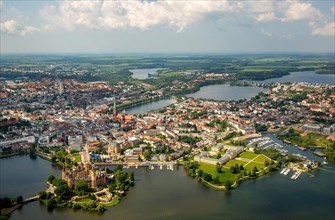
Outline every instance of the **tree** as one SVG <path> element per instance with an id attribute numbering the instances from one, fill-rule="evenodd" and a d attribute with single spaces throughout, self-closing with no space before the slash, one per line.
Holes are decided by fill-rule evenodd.
<path id="1" fill-rule="evenodd" d="M 265 167 L 269 166 L 269 160 L 267 158 L 264 162 Z"/>
<path id="2" fill-rule="evenodd" d="M 207 173 L 203 173 L 203 179 L 208 182 L 212 181 L 213 180 L 212 175 Z"/>
<path id="3" fill-rule="evenodd" d="M 218 162 L 216 165 L 216 169 L 218 173 L 221 173 L 222 171 L 222 165 Z"/>
<path id="4" fill-rule="evenodd" d="M 198 176 L 201 177 L 203 176 L 203 170 L 199 169 L 198 172 Z"/>
<path id="5" fill-rule="evenodd" d="M 219 177 L 217 174 L 213 182 L 215 184 L 220 185 Z"/>
<path id="6" fill-rule="evenodd" d="M 224 184 L 225 188 L 229 190 L 230 189 L 232 188 L 232 184 L 230 180 L 228 180 L 224 182 Z"/>
<path id="7" fill-rule="evenodd" d="M 23 201 L 23 197 L 22 196 L 18 196 L 16 199 L 17 204 L 21 204 Z"/>
<path id="8" fill-rule="evenodd" d="M 54 163 L 56 163 L 56 159 L 58 159 L 54 156 L 51 157 L 51 162 Z"/>
<path id="9" fill-rule="evenodd" d="M 134 182 L 133 181 L 135 180 L 134 176 L 134 172 L 131 172 L 130 175 L 130 181 Z"/>
<path id="10" fill-rule="evenodd" d="M 76 194 L 77 195 L 85 195 L 86 193 L 89 189 L 89 187 L 86 181 L 85 180 L 81 180 L 75 184 L 74 191 Z"/>
<path id="11" fill-rule="evenodd" d="M 2 199 L 2 203 L 1 204 L 2 207 L 10 207 L 11 203 L 11 202 L 10 198 L 6 197 Z"/>
<path id="12" fill-rule="evenodd" d="M 67 197 L 71 196 L 71 192 L 67 184 L 62 184 L 58 186 L 57 186 L 55 190 L 55 194 L 61 198 Z"/>
<path id="13" fill-rule="evenodd" d="M 256 175 L 258 171 L 257 167 L 255 165 L 252 172 L 252 176 L 256 176 Z"/>
<path id="14" fill-rule="evenodd" d="M 143 154 L 144 158 L 147 160 L 149 160 L 151 157 L 151 153 L 152 155 L 151 150 L 147 149 L 146 149 Z"/>
<path id="15" fill-rule="evenodd" d="M 49 175 L 47 178 L 47 182 L 52 183 L 54 182 L 52 181 L 56 178 L 52 175 Z"/>

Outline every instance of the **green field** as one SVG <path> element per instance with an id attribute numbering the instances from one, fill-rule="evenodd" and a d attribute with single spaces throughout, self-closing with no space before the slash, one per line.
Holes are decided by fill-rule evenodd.
<path id="1" fill-rule="evenodd" d="M 200 165 L 198 169 L 200 169 L 204 171 L 206 173 L 211 174 L 214 179 L 218 174 L 220 182 L 223 182 L 229 180 L 232 182 L 236 181 L 238 174 L 233 174 L 230 169 L 224 168 L 222 168 L 223 173 L 217 173 L 216 166 L 211 164 L 203 163 L 199 162 Z"/>
<path id="2" fill-rule="evenodd" d="M 255 166 L 256 166 L 258 170 L 259 170 L 265 167 L 264 164 L 256 163 L 254 162 L 249 163 L 246 167 L 245 165 L 245 168 L 246 170 L 251 171 L 252 171 Z"/>
<path id="3" fill-rule="evenodd" d="M 227 167 L 231 168 L 229 167 L 234 166 L 237 164 L 239 165 L 237 166 L 243 165 L 243 167 L 246 163 L 247 165 L 247 162 L 238 160 L 234 160 L 234 159 L 229 161 L 223 166 Z"/>
<path id="4" fill-rule="evenodd" d="M 257 158 L 254 159 L 255 162 L 260 162 L 264 164 L 265 161 L 270 159 L 268 158 L 264 155 L 260 154 Z"/>
<path id="5" fill-rule="evenodd" d="M 249 159 L 253 159 L 258 156 L 258 154 L 254 154 L 256 153 L 246 151 L 246 152 L 241 153 L 239 156 L 239 157 Z"/>

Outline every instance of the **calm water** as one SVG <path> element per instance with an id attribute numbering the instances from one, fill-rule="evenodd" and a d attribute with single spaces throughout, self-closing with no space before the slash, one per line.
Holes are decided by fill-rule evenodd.
<path id="1" fill-rule="evenodd" d="M 266 82 L 270 83 L 275 82 L 273 83 L 282 82 L 299 82 L 316 83 L 331 84 L 335 84 L 335 74 L 332 75 L 328 74 L 316 74 L 315 71 L 304 71 L 300 72 L 291 72 L 290 75 L 288 75 L 278 78 L 274 78 L 261 81 L 258 82 Z"/>
<path id="2" fill-rule="evenodd" d="M 58 167 L 54 166 L 49 162 L 40 158 L 32 159 L 28 156 L 11 156 L 13 157 L 1 158 L 0 161 L 0 197 L 16 197 L 21 195 L 25 198 L 33 196 L 38 192 L 46 189 L 46 180 L 47 176 L 51 174 L 57 177 L 61 177 L 61 171 Z"/>
<path id="3" fill-rule="evenodd" d="M 158 71 L 156 70 L 160 70 L 162 68 L 153 68 L 149 69 L 136 69 L 128 70 L 133 73 L 132 77 L 136 79 L 144 79 L 148 78 L 148 74 L 154 74 Z"/>
<path id="4" fill-rule="evenodd" d="M 163 100 L 158 100 L 153 102 L 147 103 L 133 107 L 125 109 L 125 112 L 128 114 L 138 114 L 146 112 L 153 110 L 160 109 L 169 105 L 178 102 L 174 99 L 161 99 Z"/>
<path id="5" fill-rule="evenodd" d="M 56 209 L 51 212 L 37 202 L 31 203 L 12 213 L 11 219 L 131 219 L 255 219 L 281 219 L 285 218 L 296 219 L 319 219 L 322 215 L 322 219 L 333 219 L 335 215 L 334 209 L 335 205 L 335 174 L 319 171 L 314 171 L 315 178 L 310 178 L 304 173 L 296 180 L 291 180 L 290 175 L 284 176 L 277 172 L 260 178 L 256 180 L 244 182 L 239 188 L 230 192 L 216 191 L 207 188 L 193 179 L 187 176 L 182 168 L 171 171 L 157 169 L 150 171 L 146 168 L 135 169 L 128 169 L 135 172 L 136 185 L 128 193 L 116 207 L 109 208 L 105 213 L 101 215 L 82 210 L 62 209 Z M 15 165 L 20 158 L 22 166 L 32 167 L 34 163 L 41 165 L 29 172 L 40 173 L 44 164 L 43 160 L 32 161 L 22 157 L 8 159 L 7 164 Z M 25 174 L 19 171 L 15 174 L 19 177 L 5 184 L 12 184 L 20 180 L 25 186 L 24 178 L 20 177 Z M 46 178 L 41 174 L 41 179 Z"/>
<path id="6" fill-rule="evenodd" d="M 231 86 L 228 84 L 220 84 L 218 85 L 212 85 L 201 87 L 200 90 L 194 93 L 186 95 L 187 97 L 200 98 L 212 99 L 221 100 L 233 100 L 248 99 L 256 95 L 260 92 L 264 92 L 268 90 L 263 88 L 251 87 Z"/>

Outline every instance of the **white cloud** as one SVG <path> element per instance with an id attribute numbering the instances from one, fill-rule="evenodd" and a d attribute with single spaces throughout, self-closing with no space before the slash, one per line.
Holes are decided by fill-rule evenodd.
<path id="1" fill-rule="evenodd" d="M 284 18 L 281 20 L 285 22 L 291 21 L 304 20 L 317 20 L 323 17 L 322 13 L 317 9 L 312 6 L 311 3 L 304 3 L 296 2 L 292 4 L 290 4 L 290 5 L 285 13 Z"/>
<path id="2" fill-rule="evenodd" d="M 272 33 L 267 31 L 263 29 L 261 29 L 261 34 L 262 34 L 268 37 L 272 37 L 274 35 Z"/>
<path id="3" fill-rule="evenodd" d="M 50 27 L 48 25 L 40 26 L 42 27 L 27 26 L 23 26 L 19 24 L 18 23 L 16 20 L 11 19 L 3 22 L 2 21 L 0 25 L 1 27 L 1 32 L 7 34 L 17 34 L 23 36 L 24 36 L 27 34 L 41 31 L 48 30 Z"/>
<path id="4" fill-rule="evenodd" d="M 24 35 L 35 32 L 56 29 L 74 30 L 79 27 L 83 27 L 91 29 L 112 30 L 131 28 L 136 28 L 142 30 L 147 30 L 155 26 L 162 26 L 169 27 L 178 32 L 184 30 L 191 25 L 205 19 L 215 19 L 218 21 L 230 21 L 238 25 L 246 27 L 276 20 L 283 21 L 283 26 L 287 22 L 303 20 L 310 22 L 321 22 L 321 18 L 326 19 L 319 10 L 313 7 L 311 3 L 306 3 L 288 0 L 284 1 L 269 0 L 265 1 L 233 1 L 223 0 L 217 1 L 213 0 L 209 1 L 203 0 L 193 1 L 159 0 L 155 1 L 145 0 L 134 0 L 130 1 L 118 0 L 96 0 L 92 1 L 84 0 L 77 0 L 75 1 L 60 1 L 44 7 L 40 10 L 41 23 L 37 25 L 29 25 L 29 18 L 22 15 L 15 8 L 11 8 L 12 12 L 5 10 L 10 16 L 2 17 L 1 32 L 9 34 L 17 34 Z M 262 29 L 261 33 L 269 37 L 273 34 Z M 314 27 L 316 35 L 322 35 Z M 4 7 L 1 0 L 0 1 L 0 7 Z M 334 6 L 331 10 L 335 11 Z"/>
<path id="5" fill-rule="evenodd" d="M 101 0 L 99 1 L 66 1 L 60 2 L 59 8 L 52 6 L 45 7 L 40 13 L 45 20 L 51 24 L 71 30 L 78 26 L 82 26 L 93 29 L 117 29 L 130 27 L 145 30 L 153 26 L 160 25 L 165 25 L 176 28 L 179 32 L 191 24 L 202 19 L 208 15 L 217 13 L 220 14 L 232 12 L 242 6 L 236 2 L 222 1 L 165 1 L 161 0 L 155 1 L 107 1 Z"/>
<path id="6" fill-rule="evenodd" d="M 275 20 L 276 18 L 275 14 L 272 12 L 268 12 L 260 14 L 255 17 L 255 20 L 259 22 L 265 22 Z"/>
<path id="7" fill-rule="evenodd" d="M 325 36 L 335 36 L 335 22 L 329 22 L 331 23 L 326 23 L 326 24 L 320 27 L 318 27 L 313 23 L 310 24 L 310 25 L 312 28 L 312 35 Z"/>
<path id="8" fill-rule="evenodd" d="M 331 10 L 335 15 L 335 6 L 331 8 Z"/>
<path id="9" fill-rule="evenodd" d="M 3 32 L 9 34 L 13 34 L 17 33 L 17 27 L 16 27 L 17 25 L 15 20 L 8 20 L 4 22 L 1 22 L 1 32 Z"/>

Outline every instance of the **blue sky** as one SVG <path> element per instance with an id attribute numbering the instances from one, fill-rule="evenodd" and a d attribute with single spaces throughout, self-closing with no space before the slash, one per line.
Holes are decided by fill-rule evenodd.
<path id="1" fill-rule="evenodd" d="M 0 4 L 1 10 L 1 53 L 216 53 L 311 52 L 334 52 L 335 24 L 335 4 L 333 0 L 304 1 L 292 0 L 283 1 L 267 0 L 242 1 L 216 0 L 191 0 L 183 1 L 173 0 L 139 1 L 135 0 L 129 1 L 122 0 L 50 1 L 39 0 L 33 1 L 24 1 L 2 0 Z"/>

